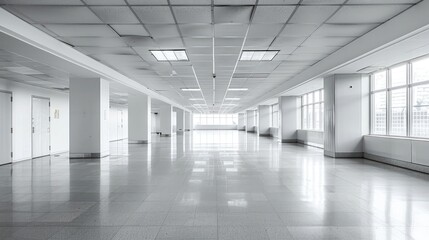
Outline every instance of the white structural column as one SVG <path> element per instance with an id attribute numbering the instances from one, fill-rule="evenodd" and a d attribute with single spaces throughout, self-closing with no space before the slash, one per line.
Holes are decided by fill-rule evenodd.
<path id="1" fill-rule="evenodd" d="M 135 95 L 129 96 L 128 101 L 128 137 L 130 143 L 150 143 L 151 139 L 151 99 L 148 95 L 142 94 Z"/>
<path id="2" fill-rule="evenodd" d="M 333 157 L 363 157 L 363 135 L 369 134 L 369 80 L 368 76 L 360 74 L 340 74 L 329 76 L 324 78 L 324 140 L 324 151 L 325 155 Z"/>
<path id="3" fill-rule="evenodd" d="M 246 128 L 247 132 L 255 132 L 255 128 L 256 122 L 255 124 L 256 118 L 256 114 L 255 110 L 247 110 L 246 113 L 247 119 L 246 124 Z"/>
<path id="4" fill-rule="evenodd" d="M 183 133 L 185 130 L 185 111 L 182 109 L 177 108 L 175 109 L 176 115 L 176 124 L 177 128 L 176 130 L 178 134 L 183 134 Z"/>
<path id="5" fill-rule="evenodd" d="M 300 103 L 300 98 L 293 96 L 280 96 L 279 99 L 279 113 L 280 117 L 279 126 L 279 137 L 283 143 L 297 142 L 297 131 L 300 126 L 300 109 L 299 111 Z"/>
<path id="6" fill-rule="evenodd" d="M 159 109 L 160 126 L 161 136 L 171 136 L 173 133 L 173 110 L 172 105 L 168 104 L 163 104 Z"/>
<path id="7" fill-rule="evenodd" d="M 70 93 L 69 97 L 70 115 L 70 158 L 99 158 L 109 155 L 109 81 L 98 78 L 70 78 Z"/>
<path id="8" fill-rule="evenodd" d="M 237 129 L 240 131 L 245 131 L 246 129 L 246 114 L 244 113 L 238 113 L 238 124 Z"/>
<path id="9" fill-rule="evenodd" d="M 258 108 L 258 132 L 259 136 L 270 136 L 270 129 L 272 120 L 271 115 L 271 106 L 269 105 L 259 105 Z"/>
<path id="10" fill-rule="evenodd" d="M 193 127 L 192 126 L 192 117 L 193 117 L 191 112 L 187 111 L 185 113 L 185 131 L 191 131 Z"/>

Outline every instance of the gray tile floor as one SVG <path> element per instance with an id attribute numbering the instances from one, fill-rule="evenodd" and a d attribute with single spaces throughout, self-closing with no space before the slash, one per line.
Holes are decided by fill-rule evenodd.
<path id="1" fill-rule="evenodd" d="M 429 175 L 422 174 L 361 159 L 335 159 L 324 157 L 320 149 L 292 144 L 281 144 L 269 138 L 258 138 L 255 134 L 233 131 L 196 131 L 169 138 L 154 137 L 151 145 L 129 145 L 124 142 L 111 143 L 111 156 L 100 160 L 68 160 L 67 155 L 38 159 L 0 167 L 0 239 L 46 239 L 53 240 L 116 239 L 241 239 L 245 240 L 282 239 L 425 239 L 429 239 Z"/>

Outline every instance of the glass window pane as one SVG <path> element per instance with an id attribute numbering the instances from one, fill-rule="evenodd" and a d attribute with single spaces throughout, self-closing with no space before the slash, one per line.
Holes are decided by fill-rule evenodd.
<path id="1" fill-rule="evenodd" d="M 320 130 L 323 131 L 324 131 L 324 105 L 322 102 L 321 106 L 321 110 L 319 111 L 321 111 Z"/>
<path id="2" fill-rule="evenodd" d="M 406 65 L 402 65 L 391 69 L 391 83 L 392 87 L 401 86 L 406 84 L 407 83 L 406 78 L 407 80 L 407 72 Z"/>
<path id="3" fill-rule="evenodd" d="M 313 129 L 316 130 L 320 130 L 320 104 L 315 104 L 314 107 L 314 124 Z"/>
<path id="4" fill-rule="evenodd" d="M 377 90 L 384 89 L 386 88 L 387 76 L 387 72 L 385 71 L 380 71 L 382 72 L 378 72 L 373 75 L 373 90 Z"/>
<path id="5" fill-rule="evenodd" d="M 324 89 L 322 89 L 321 92 L 321 101 L 324 101 Z"/>
<path id="6" fill-rule="evenodd" d="M 407 105 L 406 107 L 407 99 L 406 88 L 402 88 L 400 89 L 392 90 L 391 93 L 391 114 L 390 118 L 391 128 L 390 133 L 391 135 L 404 136 L 406 135 L 407 117 Z"/>
<path id="7" fill-rule="evenodd" d="M 207 119 L 205 115 L 202 115 L 200 119 L 200 124 L 202 125 L 206 125 L 207 123 Z"/>
<path id="8" fill-rule="evenodd" d="M 372 118 L 373 133 L 376 134 L 386 134 L 386 92 L 378 92 L 373 95 L 373 114 Z"/>
<path id="9" fill-rule="evenodd" d="M 302 104 L 305 105 L 307 104 L 307 95 L 303 95 L 302 98 Z"/>
<path id="10" fill-rule="evenodd" d="M 307 128 L 311 130 L 312 129 L 314 129 L 313 122 L 313 106 L 315 105 L 309 105 L 308 108 L 308 113 Z"/>
<path id="11" fill-rule="evenodd" d="M 213 117 L 213 123 L 214 125 L 218 125 L 221 124 L 220 121 L 219 115 L 218 114 L 214 114 L 212 115 Z"/>
<path id="12" fill-rule="evenodd" d="M 424 85 L 416 86 L 412 88 L 413 96 L 412 122 L 412 136 L 417 137 L 429 137 L 429 84 Z"/>
<path id="13" fill-rule="evenodd" d="M 310 104 L 314 102 L 313 99 L 313 93 L 309 93 L 307 97 L 308 99 L 307 98 L 308 104 Z"/>
<path id="14" fill-rule="evenodd" d="M 307 106 L 304 106 L 302 109 L 302 129 L 306 129 L 308 128 L 307 125 L 307 114 L 308 116 L 307 110 Z"/>
<path id="15" fill-rule="evenodd" d="M 207 115 L 207 125 L 213 125 L 213 116 L 211 115 Z"/>
<path id="16" fill-rule="evenodd" d="M 425 58 L 423 59 L 422 59 L 412 62 L 412 82 L 420 82 L 429 80 L 429 58 Z"/>
<path id="17" fill-rule="evenodd" d="M 314 94 L 314 102 L 320 102 L 320 92 L 319 91 L 315 91 Z"/>

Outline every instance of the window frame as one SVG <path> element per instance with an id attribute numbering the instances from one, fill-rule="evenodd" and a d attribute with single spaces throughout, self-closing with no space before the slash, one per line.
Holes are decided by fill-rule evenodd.
<path id="1" fill-rule="evenodd" d="M 413 103 L 414 97 L 413 88 L 417 86 L 429 84 L 429 79 L 424 81 L 413 82 L 413 71 L 412 67 L 414 62 L 425 59 L 429 59 L 429 55 L 425 55 L 417 58 L 411 59 L 371 73 L 369 78 L 370 84 L 370 135 L 383 136 L 398 137 L 418 139 L 429 139 L 429 136 L 425 137 L 419 137 L 413 136 Z M 396 135 L 392 134 L 392 91 L 405 88 L 406 95 L 406 114 L 405 135 Z M 374 133 L 374 117 L 375 113 L 374 104 L 374 95 L 379 92 L 386 92 L 386 133 L 384 134 Z M 405 85 L 396 86 L 392 87 L 392 69 L 403 65 L 407 66 L 406 67 L 406 81 Z M 381 71 L 387 71 L 386 78 L 387 76 L 386 87 L 387 88 L 383 89 L 374 90 L 374 75 Z"/>
<path id="2" fill-rule="evenodd" d="M 302 130 L 315 131 L 319 131 L 324 132 L 324 107 L 321 106 L 324 105 L 324 89 L 322 88 L 314 91 L 309 92 L 305 94 L 301 95 L 301 104 L 300 108 L 301 116 L 301 124 L 300 129 Z M 319 124 L 316 129 L 316 115 L 315 106 L 319 105 L 319 113 L 318 116 Z M 311 114 L 311 122 L 310 124 L 309 111 L 307 111 L 312 109 Z M 315 99 L 316 94 L 318 91 L 319 98 Z M 309 97 L 313 97 L 311 101 L 309 101 Z"/>

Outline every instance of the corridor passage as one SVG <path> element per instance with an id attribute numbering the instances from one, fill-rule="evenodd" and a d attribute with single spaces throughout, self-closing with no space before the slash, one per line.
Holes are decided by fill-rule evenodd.
<path id="1" fill-rule="evenodd" d="M 303 239 L 428 239 L 429 233 L 429 175 L 422 174 L 362 159 L 336 159 L 324 157 L 321 149 L 295 144 L 281 144 L 272 138 L 258 137 L 254 134 L 237 131 L 194 131 L 171 137 L 154 136 L 151 144 L 128 144 L 124 141 L 111 142 L 111 156 L 98 160 L 69 160 L 67 155 L 61 155 L 50 158 L 41 158 L 0 167 L 0 239 L 48 239 L 53 240 L 118 239 L 220 239 L 224 240 Z"/>

